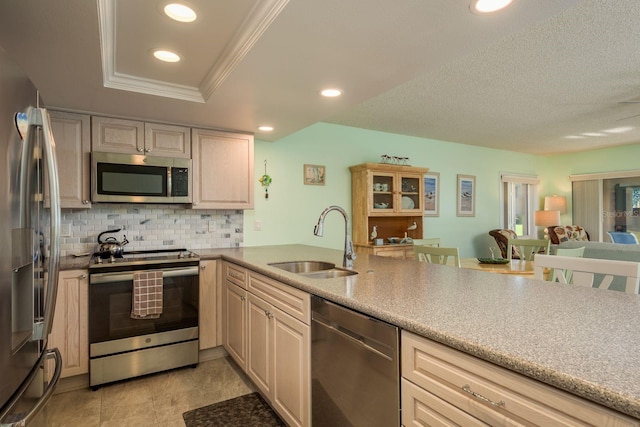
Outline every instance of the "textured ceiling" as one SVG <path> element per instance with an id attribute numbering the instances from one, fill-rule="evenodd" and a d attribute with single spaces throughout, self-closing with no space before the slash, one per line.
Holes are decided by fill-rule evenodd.
<path id="1" fill-rule="evenodd" d="M 164 0 L 0 0 L 0 44 L 30 75 L 48 105 L 64 109 L 250 132 L 261 140 L 275 141 L 314 123 L 322 121 L 418 137 L 539 154 L 563 153 L 638 142 L 640 138 L 640 103 L 626 102 L 640 98 L 640 2 L 636 0 L 518 0 L 501 14 L 481 17 L 468 12 L 468 0 L 353 0 L 293 1 L 282 0 L 188 1 L 200 13 L 195 25 L 185 25 L 168 20 L 161 12 Z M 179 64 L 160 64 L 149 57 L 151 48 L 171 47 L 185 57 Z M 326 86 L 340 86 L 346 93 L 339 99 L 320 99 L 317 91 Z M 259 133 L 256 128 L 263 123 L 275 126 L 274 133 Z"/>

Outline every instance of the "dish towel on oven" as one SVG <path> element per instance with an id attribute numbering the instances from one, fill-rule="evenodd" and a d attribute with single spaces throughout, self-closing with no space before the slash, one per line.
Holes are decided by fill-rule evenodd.
<path id="1" fill-rule="evenodd" d="M 150 271 L 138 272 L 134 273 L 133 284 L 131 318 L 136 319 L 148 319 L 159 318 L 162 313 L 163 301 L 163 271 L 155 270 Z"/>

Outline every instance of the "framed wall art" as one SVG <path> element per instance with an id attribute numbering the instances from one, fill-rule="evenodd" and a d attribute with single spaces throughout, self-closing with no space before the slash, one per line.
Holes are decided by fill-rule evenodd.
<path id="1" fill-rule="evenodd" d="M 440 178 L 440 174 L 436 172 L 429 172 L 424 175 L 424 211 L 423 216 L 428 217 L 439 217 Z"/>
<path id="2" fill-rule="evenodd" d="M 468 216 L 472 217 L 475 216 L 475 176 L 457 174 L 457 216 Z"/>
<path id="3" fill-rule="evenodd" d="M 307 185 L 325 185 L 325 166 L 318 165 L 304 164 L 303 174 L 304 184 Z"/>

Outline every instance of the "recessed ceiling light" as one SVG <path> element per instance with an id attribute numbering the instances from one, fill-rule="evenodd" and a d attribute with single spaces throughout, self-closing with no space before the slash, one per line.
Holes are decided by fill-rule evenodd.
<path id="1" fill-rule="evenodd" d="M 333 88 L 327 88 L 329 89 L 325 89 L 320 92 L 322 96 L 327 97 L 337 97 L 342 95 L 343 91 L 339 89 Z"/>
<path id="2" fill-rule="evenodd" d="M 582 135 L 591 137 L 595 137 L 606 136 L 606 134 L 595 132 L 587 132 L 580 134 Z"/>
<path id="3" fill-rule="evenodd" d="M 166 5 L 163 10 L 165 14 L 169 17 L 177 21 L 182 22 L 192 22 L 196 20 L 197 16 L 194 10 L 187 6 L 179 3 L 171 3 Z"/>
<path id="4" fill-rule="evenodd" d="M 258 130 L 265 132 L 270 132 L 274 130 L 275 129 L 271 126 L 267 125 L 263 125 L 258 127 Z"/>
<path id="5" fill-rule="evenodd" d="M 511 4 L 514 0 L 471 0 L 470 5 L 470 9 L 472 13 L 479 14 L 487 14 L 495 12 L 505 8 Z"/>
<path id="6" fill-rule="evenodd" d="M 618 134 L 623 133 L 629 132 L 629 131 L 633 130 L 633 127 L 627 126 L 623 127 L 619 127 L 605 130 L 602 132 Z"/>
<path id="7" fill-rule="evenodd" d="M 154 50 L 153 52 L 153 56 L 158 59 L 165 62 L 179 62 L 182 58 L 177 54 L 173 52 L 166 50 Z"/>

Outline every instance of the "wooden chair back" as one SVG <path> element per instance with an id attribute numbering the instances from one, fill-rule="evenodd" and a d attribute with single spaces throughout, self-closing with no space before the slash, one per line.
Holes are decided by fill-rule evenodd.
<path id="1" fill-rule="evenodd" d="M 585 247 L 578 248 L 557 248 L 554 255 L 560 256 L 564 256 L 582 258 L 584 254 Z M 568 270 L 564 270 L 563 273 L 567 283 L 571 283 L 572 271 Z M 556 269 L 553 269 L 549 277 L 549 281 L 553 282 L 557 281 L 557 274 Z"/>
<path id="2" fill-rule="evenodd" d="M 413 243 L 414 245 L 425 246 L 432 246 L 439 247 L 440 245 L 440 240 L 442 240 L 438 237 L 433 237 L 435 238 L 414 239 L 413 238 Z"/>
<path id="3" fill-rule="evenodd" d="M 545 268 L 554 269 L 557 271 L 557 279 L 560 283 L 567 284 L 572 284 L 582 286 L 593 287 L 597 275 L 602 275 L 602 280 L 595 284 L 598 289 L 608 289 L 613 281 L 614 277 L 619 276 L 626 278 L 625 287 L 625 292 L 638 294 L 640 291 L 640 263 L 636 262 L 588 258 L 581 258 L 553 255 L 542 255 L 540 254 L 535 257 L 534 264 L 534 278 L 543 279 Z M 573 275 L 569 281 L 567 278 L 564 271 L 571 271 Z"/>
<path id="4" fill-rule="evenodd" d="M 536 254 L 540 253 L 549 254 L 551 242 L 546 239 L 515 239 L 512 238 L 508 239 L 507 252 L 507 259 L 511 260 L 515 248 L 521 260 L 526 261 L 533 261 Z"/>
<path id="5" fill-rule="evenodd" d="M 448 262 L 449 257 L 453 257 L 454 266 L 461 267 L 459 252 L 458 247 L 450 247 L 452 248 L 428 246 L 414 245 L 413 247 L 416 260 L 430 263 L 446 265 Z"/>

